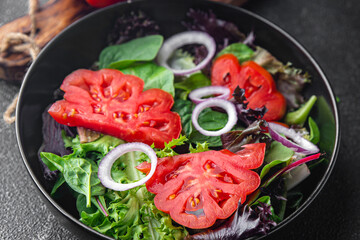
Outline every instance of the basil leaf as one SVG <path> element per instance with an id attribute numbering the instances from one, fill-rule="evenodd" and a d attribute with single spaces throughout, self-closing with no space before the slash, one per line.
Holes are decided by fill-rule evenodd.
<path id="1" fill-rule="evenodd" d="M 235 43 L 228 46 L 222 50 L 217 54 L 216 58 L 220 57 L 222 55 L 227 54 L 231 54 L 235 55 L 238 59 L 240 63 L 250 60 L 254 54 L 254 51 L 245 44 L 241 43 Z"/>
<path id="2" fill-rule="evenodd" d="M 124 68 L 129 66 L 135 62 L 144 61 L 149 61 L 153 60 L 156 56 L 163 42 L 163 37 L 160 35 L 151 35 L 142 38 L 138 38 L 122 44 L 118 45 L 114 45 L 107 47 L 100 52 L 99 67 L 102 68 Z"/>
<path id="3" fill-rule="evenodd" d="M 170 93 L 173 97 L 175 95 L 174 84 L 174 77 L 173 73 L 168 68 L 162 67 L 150 62 L 151 63 L 146 63 L 123 69 L 119 69 L 125 74 L 134 75 L 144 80 L 145 85 L 144 86 L 144 91 L 153 88 L 158 88 Z"/>

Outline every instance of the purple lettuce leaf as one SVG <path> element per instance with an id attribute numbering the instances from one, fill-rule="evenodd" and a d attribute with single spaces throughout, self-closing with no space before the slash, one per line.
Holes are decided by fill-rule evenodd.
<path id="1" fill-rule="evenodd" d="M 261 142 L 266 143 L 268 147 L 269 146 L 271 142 L 271 138 L 267 135 L 264 133 L 264 129 L 267 125 L 266 121 L 262 120 L 259 120 L 254 122 L 245 129 L 243 130 L 239 130 L 231 131 L 222 135 L 221 134 L 221 139 L 223 146 L 223 148 L 227 149 L 230 151 L 235 153 L 241 150 L 243 145 L 257 142 Z"/>
<path id="2" fill-rule="evenodd" d="M 157 23 L 143 12 L 141 11 L 135 12 L 133 11 L 128 14 L 121 15 L 120 17 L 116 19 L 115 24 L 113 28 L 110 32 L 108 36 L 107 43 L 109 45 L 120 44 L 136 38 L 144 37 L 150 35 L 159 34 L 159 27 Z"/>
<path id="3" fill-rule="evenodd" d="M 276 222 L 271 219 L 271 206 L 263 203 L 253 209 L 247 205 L 243 205 L 239 204 L 237 211 L 235 213 L 225 224 L 218 228 L 213 230 L 208 230 L 204 232 L 188 236 L 187 239 L 200 240 L 206 239 L 209 240 L 217 239 L 228 240 L 232 240 L 236 239 L 239 240 L 261 235 L 264 235 L 268 233 L 272 227 L 276 226 Z"/>
<path id="4" fill-rule="evenodd" d="M 39 155 L 41 151 L 42 152 L 50 152 L 55 154 L 61 156 L 67 155 L 71 153 L 71 151 L 65 148 L 65 145 L 62 136 L 62 131 L 68 136 L 75 137 L 76 133 L 76 129 L 58 123 L 52 118 L 48 112 L 47 113 L 48 108 L 46 108 L 42 115 L 43 126 L 42 127 L 43 143 L 39 150 Z M 46 165 L 43 162 L 39 156 L 40 163 L 43 168 L 44 178 L 47 180 L 52 181 L 56 180 L 58 174 L 57 171 L 50 171 Z"/>
<path id="5" fill-rule="evenodd" d="M 262 119 L 265 114 L 267 111 L 266 107 L 258 108 L 253 109 L 247 108 L 248 104 L 248 102 L 245 96 L 245 90 L 238 87 L 236 87 L 234 91 L 233 96 L 235 101 L 235 105 L 237 109 L 238 113 L 239 120 L 243 122 L 247 127 L 255 121 Z"/>

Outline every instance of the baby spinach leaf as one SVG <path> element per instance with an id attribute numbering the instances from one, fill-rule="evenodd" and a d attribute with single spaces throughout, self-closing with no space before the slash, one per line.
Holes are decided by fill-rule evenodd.
<path id="1" fill-rule="evenodd" d="M 172 72 L 168 69 L 164 67 L 159 66 L 151 62 L 145 63 L 123 69 L 119 69 L 125 74 L 129 74 L 134 75 L 144 80 L 145 85 L 144 86 L 144 91 L 152 88 L 158 88 L 170 93 L 171 95 L 175 96 L 174 83 L 174 76 Z"/>
<path id="2" fill-rule="evenodd" d="M 53 196 L 54 195 L 58 188 L 62 186 L 62 184 L 66 182 L 64 177 L 62 173 L 60 171 L 60 173 L 57 180 L 54 185 L 50 194 Z"/>
<path id="3" fill-rule="evenodd" d="M 172 108 L 172 111 L 176 112 L 180 115 L 181 119 L 182 128 L 182 132 L 185 136 L 189 137 L 193 130 L 192 120 L 191 119 L 192 113 L 194 106 L 192 102 L 188 100 L 176 99 Z"/>
<path id="4" fill-rule="evenodd" d="M 101 183 L 97 176 L 98 169 L 97 165 L 93 161 L 81 158 L 71 158 L 65 163 L 63 174 L 66 181 L 69 186 L 75 191 L 86 196 L 87 202 L 87 207 L 91 207 L 91 196 L 100 195 L 105 194 L 105 187 L 101 185 Z"/>
<path id="5" fill-rule="evenodd" d="M 81 158 L 74 158 L 70 155 L 60 157 L 54 154 L 50 153 L 46 153 L 42 152 L 41 156 L 45 164 L 48 164 L 52 167 L 56 166 L 58 170 L 62 173 L 64 179 L 71 188 L 75 191 L 86 196 L 87 200 L 87 206 L 91 206 L 90 198 L 94 195 L 101 195 L 105 193 L 105 188 L 101 185 L 100 181 L 97 176 L 98 167 L 92 160 L 88 160 Z"/>
<path id="6" fill-rule="evenodd" d="M 41 159 L 48 167 L 51 171 L 60 170 L 58 171 L 63 172 L 65 162 L 64 164 L 64 162 L 63 158 L 55 154 L 46 152 L 41 152 L 40 155 Z"/>
<path id="7" fill-rule="evenodd" d="M 191 75 L 190 76 L 182 81 L 175 83 L 174 85 L 176 89 L 179 89 L 184 91 L 185 92 L 181 94 L 182 98 L 180 98 L 185 100 L 190 92 L 195 89 L 211 85 L 211 81 L 207 76 L 202 73 L 196 73 Z"/>
<path id="8" fill-rule="evenodd" d="M 203 142 L 207 142 L 209 147 L 218 147 L 222 146 L 222 142 L 220 136 L 206 136 L 197 131 L 195 131 L 190 135 L 189 140 L 191 143 Z"/>
<path id="9" fill-rule="evenodd" d="M 144 37 L 135 39 L 128 42 L 122 44 L 109 46 L 104 49 L 100 54 L 99 65 L 100 68 L 114 68 L 118 69 L 127 67 L 136 62 L 143 61 L 149 61 L 153 60 L 156 56 L 163 42 L 163 37 L 160 35 L 152 35 Z"/>
<path id="10" fill-rule="evenodd" d="M 270 170 L 270 169 L 280 164 L 286 163 L 284 164 L 288 165 L 294 153 L 295 152 L 280 143 L 274 140 L 271 144 L 270 148 L 265 157 L 264 161 L 266 164 L 261 171 L 260 176 L 261 180 Z"/>
<path id="11" fill-rule="evenodd" d="M 238 59 L 240 63 L 250 60 L 254 54 L 254 51 L 245 44 L 241 43 L 233 43 L 222 50 L 217 54 L 216 58 L 220 57 L 222 55 L 227 54 L 231 54 L 235 55 Z"/>

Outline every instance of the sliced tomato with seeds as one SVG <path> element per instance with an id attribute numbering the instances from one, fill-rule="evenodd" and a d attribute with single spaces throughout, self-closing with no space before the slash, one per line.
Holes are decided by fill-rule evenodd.
<path id="1" fill-rule="evenodd" d="M 237 209 L 239 202 L 244 203 L 247 195 L 256 190 L 260 184 L 260 178 L 258 174 L 250 170 L 260 167 L 263 162 L 266 144 L 262 143 L 244 145 L 243 149 L 235 154 L 227 150 L 215 151 L 209 151 L 198 153 L 177 155 L 173 157 L 167 157 L 159 159 L 156 171 L 152 178 L 145 184 L 149 192 L 155 193 L 154 203 L 159 210 L 169 213 L 172 219 L 178 223 L 187 227 L 195 229 L 200 229 L 207 228 L 213 225 L 217 219 L 226 219 Z M 145 162 L 136 167 L 141 171 L 147 173 L 150 168 L 150 163 Z"/>
<path id="2" fill-rule="evenodd" d="M 241 66 L 234 54 L 225 54 L 217 58 L 212 67 L 212 75 L 211 77 L 212 85 L 216 85 L 227 86 L 231 92 L 230 99 L 234 91 L 237 86 L 245 90 L 245 96 L 249 102 L 248 107 L 253 109 L 257 108 L 266 107 L 267 111 L 264 116 L 264 119 L 268 121 L 280 120 L 284 115 L 286 111 L 286 101 L 282 94 L 277 91 L 275 82 L 268 71 L 253 61 L 244 62 Z"/>
<path id="3" fill-rule="evenodd" d="M 212 85 L 216 85 L 225 86 L 229 88 L 230 90 L 230 94 L 229 98 L 232 98 L 233 93 L 238 84 L 237 80 L 240 73 L 241 67 L 237 58 L 232 54 L 225 54 L 216 59 L 212 68 L 211 77 Z"/>
<path id="4" fill-rule="evenodd" d="M 82 127 L 117 137 L 129 142 L 143 142 L 150 145 L 154 143 L 156 147 L 160 148 L 164 147 L 164 142 L 168 142 L 175 138 L 179 137 L 181 130 L 181 123 L 180 116 L 176 113 L 170 111 L 174 101 L 172 95 L 160 89 L 150 89 L 143 92 L 144 83 L 142 79 L 131 75 L 126 75 L 117 70 L 109 69 L 104 69 L 96 71 L 82 69 L 74 72 L 65 78 L 60 88 L 65 92 L 64 99 L 54 103 L 49 110 L 50 115 L 59 123 L 70 126 Z"/>

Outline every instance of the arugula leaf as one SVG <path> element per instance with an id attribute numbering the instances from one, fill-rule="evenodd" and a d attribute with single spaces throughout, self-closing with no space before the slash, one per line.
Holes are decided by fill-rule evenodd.
<path id="1" fill-rule="evenodd" d="M 145 63 L 123 69 L 119 69 L 125 74 L 134 75 L 144 80 L 145 85 L 144 86 L 144 91 L 153 88 L 158 88 L 170 93 L 173 97 L 175 95 L 174 82 L 174 76 L 172 72 L 168 69 L 164 67 L 155 64 L 151 62 Z"/>
<path id="2" fill-rule="evenodd" d="M 251 59 L 254 54 L 254 51 L 245 44 L 241 43 L 233 43 L 228 46 L 220 51 L 216 56 L 216 58 L 220 57 L 222 55 L 227 54 L 231 54 L 235 55 L 238 59 L 240 63 L 242 63 Z"/>
<path id="3" fill-rule="evenodd" d="M 109 46 L 102 50 L 100 54 L 99 65 L 100 69 L 105 68 L 114 68 L 118 69 L 127 67 L 136 62 L 143 61 L 149 61 L 153 60 L 156 56 L 163 42 L 163 37 L 160 35 L 151 35 L 144 37 L 135 39 L 128 42 L 122 44 Z"/>

